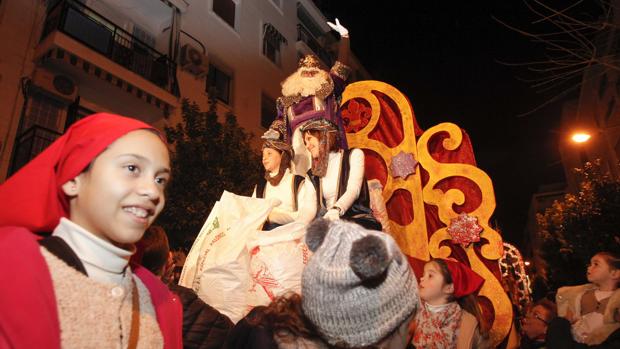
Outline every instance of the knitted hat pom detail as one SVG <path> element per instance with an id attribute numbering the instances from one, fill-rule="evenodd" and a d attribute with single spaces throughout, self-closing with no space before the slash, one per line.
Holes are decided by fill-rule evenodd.
<path id="1" fill-rule="evenodd" d="M 350 254 L 350 264 L 351 268 L 358 277 L 363 280 L 372 280 L 384 274 L 387 268 L 389 267 L 391 260 L 388 250 L 385 243 L 380 237 L 373 235 L 368 235 L 353 242 Z"/>
<path id="2" fill-rule="evenodd" d="M 328 231 L 330 226 L 330 221 L 322 218 L 318 218 L 311 222 L 307 228 L 306 235 L 306 243 L 311 252 L 315 252 L 320 247 L 323 242 Z"/>

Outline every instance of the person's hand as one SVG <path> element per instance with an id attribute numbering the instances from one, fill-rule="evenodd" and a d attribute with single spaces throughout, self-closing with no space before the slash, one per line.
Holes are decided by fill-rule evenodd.
<path id="1" fill-rule="evenodd" d="M 276 198 L 269 198 L 269 202 L 272 207 L 276 207 L 281 205 L 282 201 Z"/>
<path id="2" fill-rule="evenodd" d="M 336 17 L 335 22 L 336 23 L 328 22 L 327 23 L 331 28 L 339 33 L 341 37 L 347 37 L 349 36 L 349 32 L 348 29 L 341 25 L 338 19 Z"/>
<path id="3" fill-rule="evenodd" d="M 322 218 L 332 221 L 338 220 L 340 218 L 339 211 L 336 209 L 329 209 Z"/>

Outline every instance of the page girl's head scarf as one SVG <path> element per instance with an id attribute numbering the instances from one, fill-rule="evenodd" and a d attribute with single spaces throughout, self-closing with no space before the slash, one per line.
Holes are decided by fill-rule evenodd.
<path id="1" fill-rule="evenodd" d="M 53 232 L 61 217 L 69 217 L 69 205 L 68 200 L 61 188 L 63 184 L 77 176 L 86 169 L 95 158 L 117 139 L 132 131 L 143 129 L 150 129 L 158 132 L 155 128 L 138 120 L 113 114 L 99 113 L 84 118 L 73 125 L 60 137 L 41 153 L 0 186 L 0 226 L 17 226 L 24 227 L 34 232 L 41 233 Z"/>
<path id="2" fill-rule="evenodd" d="M 332 121 L 322 118 L 318 118 L 309 121 L 302 125 L 300 129 L 303 135 L 306 132 L 315 131 L 319 133 L 319 153 L 318 158 L 312 158 L 312 166 L 311 170 L 313 175 L 320 177 L 324 177 L 327 171 L 328 160 L 332 145 L 329 143 L 339 144 L 338 137 L 338 127 Z M 330 142 L 330 134 L 333 138 L 333 142 Z"/>
<path id="3" fill-rule="evenodd" d="M 456 260 L 450 259 L 441 259 L 446 265 L 450 274 L 454 288 L 454 297 L 458 299 L 478 291 L 484 282 L 483 278 L 466 265 Z"/>

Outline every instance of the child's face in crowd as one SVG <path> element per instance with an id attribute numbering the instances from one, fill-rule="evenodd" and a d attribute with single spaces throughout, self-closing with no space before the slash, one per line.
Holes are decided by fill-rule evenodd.
<path id="1" fill-rule="evenodd" d="M 115 141 L 92 162 L 89 169 L 63 185 L 63 190 L 70 198 L 70 219 L 77 224 L 99 237 L 116 245 L 131 244 L 138 241 L 163 208 L 165 203 L 164 190 L 170 176 L 170 163 L 168 150 L 159 137 L 151 131 L 138 130 L 129 133 Z"/>
<path id="2" fill-rule="evenodd" d="M 607 282 L 612 276 L 612 270 L 607 262 L 604 257 L 597 255 L 592 257 L 587 269 L 587 278 L 589 282 L 596 284 L 601 284 Z"/>
<path id="3" fill-rule="evenodd" d="M 282 156 L 280 152 L 274 149 L 270 148 L 263 148 L 262 162 L 264 167 L 267 172 L 273 173 L 278 171 L 280 166 Z"/>
<path id="4" fill-rule="evenodd" d="M 435 262 L 427 262 L 424 267 L 424 272 L 419 285 L 419 292 L 420 298 L 430 304 L 435 305 L 446 303 L 449 297 L 453 292 L 453 284 L 446 284 L 439 265 Z"/>

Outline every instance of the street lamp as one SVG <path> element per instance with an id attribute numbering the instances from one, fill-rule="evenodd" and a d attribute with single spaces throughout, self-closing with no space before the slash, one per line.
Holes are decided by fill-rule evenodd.
<path id="1" fill-rule="evenodd" d="M 571 140 L 576 143 L 584 143 L 590 140 L 591 136 L 589 133 L 585 132 L 576 132 L 571 136 Z"/>
<path id="2" fill-rule="evenodd" d="M 605 154 L 607 153 L 605 161 L 609 164 L 610 173 L 615 177 L 620 177 L 620 168 L 618 168 L 618 156 L 609 136 L 610 131 L 620 128 L 620 125 L 614 125 L 604 128 L 596 128 L 588 130 L 580 130 L 573 133 L 570 138 L 573 143 L 582 144 L 591 141 L 592 137 L 600 137 L 602 141 L 602 146 L 606 148 Z"/>

